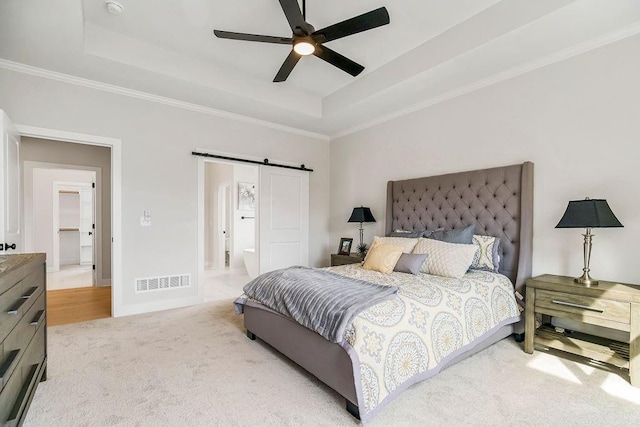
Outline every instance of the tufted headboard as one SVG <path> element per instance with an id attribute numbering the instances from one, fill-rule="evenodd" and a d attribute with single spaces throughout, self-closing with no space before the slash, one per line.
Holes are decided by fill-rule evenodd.
<path id="1" fill-rule="evenodd" d="M 531 276 L 533 220 L 533 162 L 525 162 L 523 164 L 399 181 L 389 181 L 387 187 L 386 234 L 398 229 L 414 231 L 431 230 L 442 227 L 449 228 L 462 228 L 475 223 L 475 233 L 500 237 L 500 273 L 510 278 L 516 289 L 522 291 L 525 280 Z"/>

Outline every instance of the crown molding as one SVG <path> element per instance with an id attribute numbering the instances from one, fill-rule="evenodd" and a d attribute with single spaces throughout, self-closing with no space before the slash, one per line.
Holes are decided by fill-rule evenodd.
<path id="1" fill-rule="evenodd" d="M 263 127 L 326 141 L 330 140 L 328 135 L 308 131 L 275 123 L 200 105 L 161 96 L 145 92 L 74 76 L 0 58 L 0 68 L 12 71 L 44 78 L 89 88 L 171 106 L 182 109 L 243 122 Z"/>
<path id="2" fill-rule="evenodd" d="M 562 50 L 547 56 L 493 75 L 461 87 L 444 93 L 390 114 L 379 117 L 375 119 L 330 135 L 330 141 L 334 141 L 344 137 L 429 107 L 507 80 L 564 60 L 630 37 L 640 33 L 640 22 L 639 22 Z"/>

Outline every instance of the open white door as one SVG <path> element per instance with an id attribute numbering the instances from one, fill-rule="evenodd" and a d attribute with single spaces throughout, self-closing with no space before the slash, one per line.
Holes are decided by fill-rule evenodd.
<path id="1" fill-rule="evenodd" d="M 80 242 L 80 264 L 83 265 L 94 266 L 94 239 L 95 235 L 94 231 L 94 193 L 95 189 L 91 187 L 83 187 L 79 189 L 80 209 L 80 220 L 79 224 Z"/>
<path id="2" fill-rule="evenodd" d="M 22 251 L 20 215 L 20 166 L 19 162 L 20 144 L 20 135 L 4 111 L 0 109 L 0 128 L 2 135 L 2 146 L 0 152 L 0 199 L 2 203 L 2 209 L 0 209 L 0 254 L 18 253 Z"/>
<path id="3" fill-rule="evenodd" d="M 259 264 L 260 274 L 270 271 L 295 265 L 309 266 L 309 179 L 308 172 L 260 166 L 260 176 L 258 196 L 259 202 L 258 208 L 259 226 Z"/>

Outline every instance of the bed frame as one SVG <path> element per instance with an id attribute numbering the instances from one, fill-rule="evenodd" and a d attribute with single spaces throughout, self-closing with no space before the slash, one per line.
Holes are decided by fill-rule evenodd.
<path id="1" fill-rule="evenodd" d="M 462 228 L 475 223 L 475 233 L 495 236 L 501 238 L 500 253 L 500 272 L 510 278 L 516 289 L 523 295 L 524 281 L 531 276 L 533 220 L 533 163 L 526 162 L 522 164 L 422 178 L 388 182 L 387 190 L 386 234 L 398 229 L 415 231 L 442 227 L 449 228 Z M 244 323 L 249 339 L 260 338 L 322 381 L 345 398 L 347 411 L 360 420 L 355 378 L 359 378 L 359 366 L 354 366 L 349 354 L 350 347 L 329 342 L 320 335 L 277 313 L 257 303 L 247 302 L 244 311 Z M 441 363 L 438 368 L 430 371 L 430 376 L 512 334 L 523 334 L 522 321 L 499 328 Z"/>

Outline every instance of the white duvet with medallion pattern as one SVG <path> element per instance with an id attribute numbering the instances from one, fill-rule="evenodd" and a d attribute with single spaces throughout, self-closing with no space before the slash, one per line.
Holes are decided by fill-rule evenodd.
<path id="1" fill-rule="evenodd" d="M 519 314 L 511 282 L 503 275 L 482 271 L 469 272 L 461 279 L 448 278 L 422 274 L 416 276 L 403 273 L 384 274 L 364 269 L 358 264 L 326 268 L 334 273 L 375 283 L 398 286 L 398 296 L 370 308 L 358 315 L 346 332 L 345 339 L 353 348 L 359 357 L 362 397 L 365 402 L 359 402 L 361 416 L 365 419 L 367 415 L 404 383 L 415 376 L 433 369 L 450 354 L 473 341 L 500 324 L 509 320 L 516 321 Z"/>

